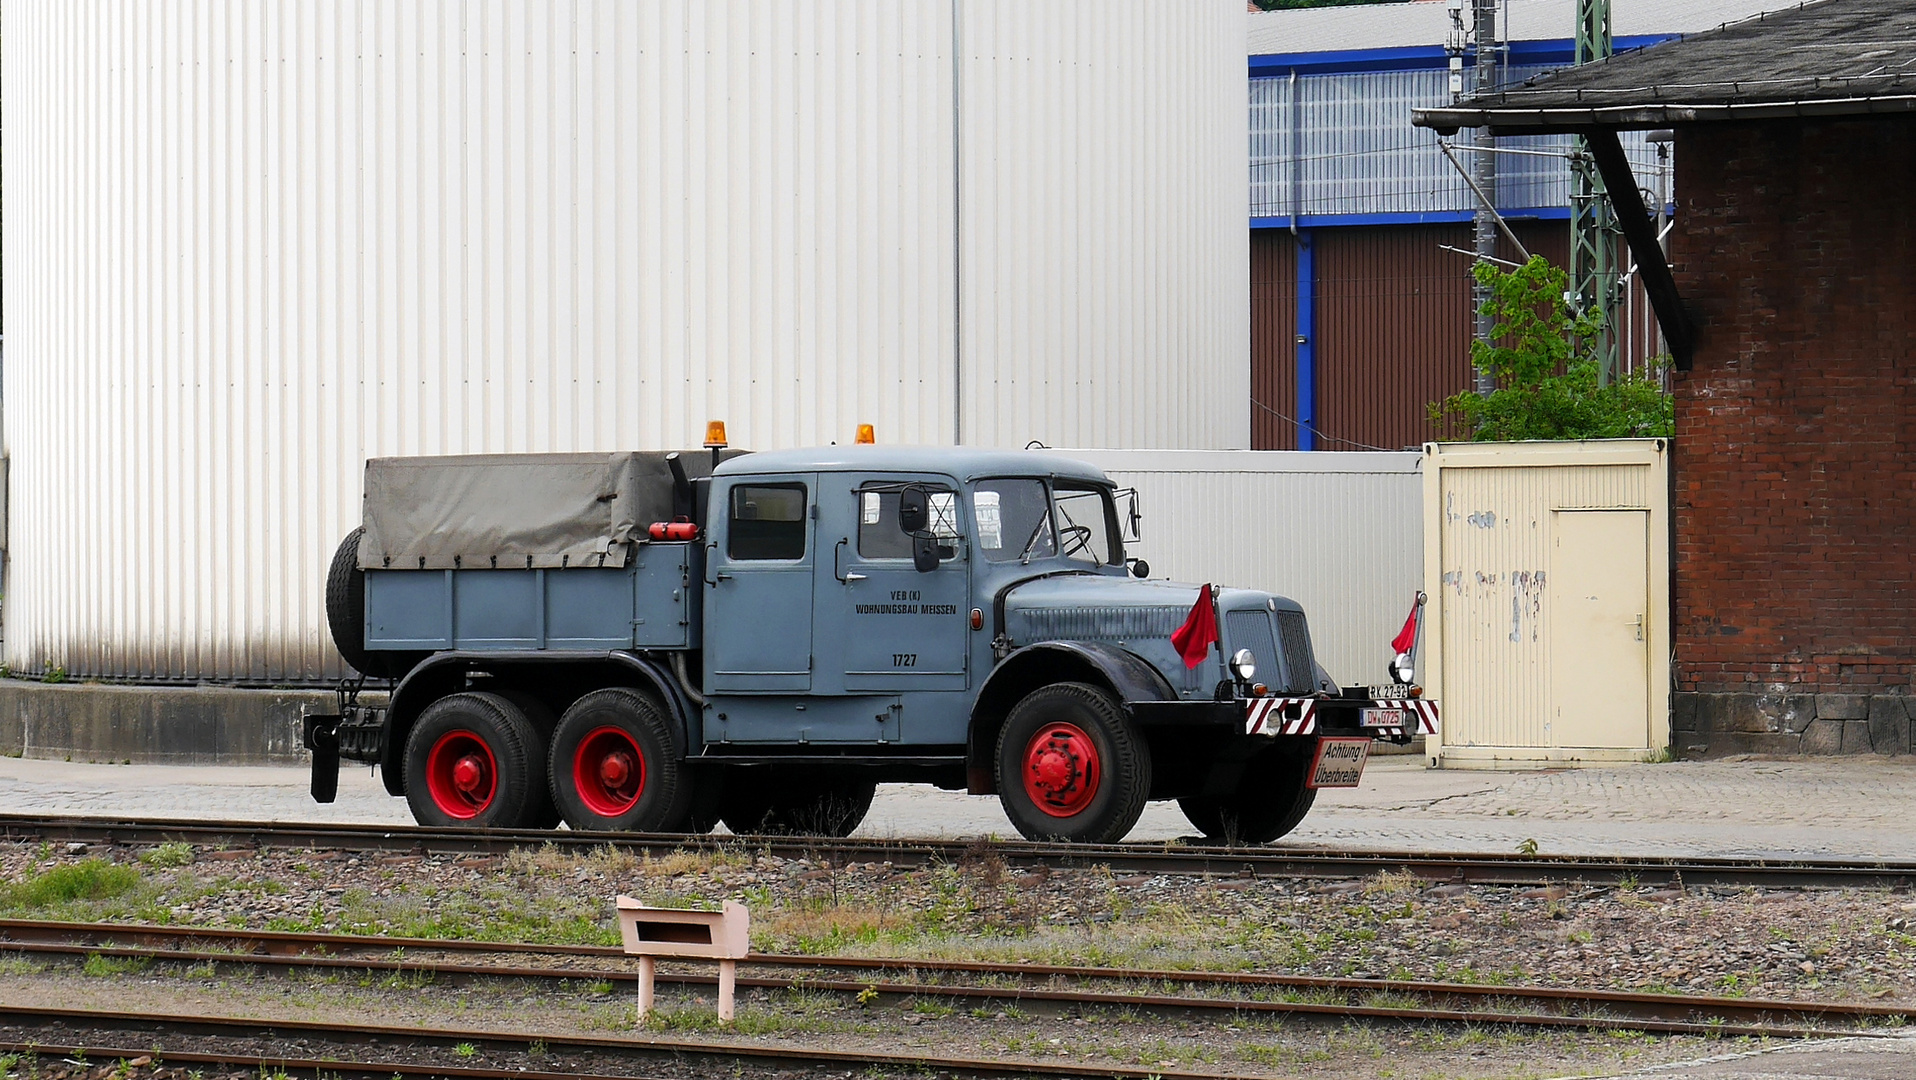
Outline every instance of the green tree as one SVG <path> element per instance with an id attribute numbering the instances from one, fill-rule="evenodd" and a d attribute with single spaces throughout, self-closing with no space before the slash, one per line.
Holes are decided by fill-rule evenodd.
<path id="1" fill-rule="evenodd" d="M 1464 431 L 1474 441 L 1558 440 L 1668 436 L 1673 433 L 1673 404 L 1659 380 L 1665 357 L 1641 370 L 1600 385 L 1597 359 L 1579 343 L 1591 340 L 1602 326 L 1600 312 L 1574 315 L 1566 302 L 1567 273 L 1534 255 L 1523 266 L 1507 271 L 1485 261 L 1474 265 L 1473 276 L 1490 291 L 1483 310 L 1494 320 L 1492 342 L 1472 341 L 1472 365 L 1493 377 L 1497 388 L 1487 397 L 1467 390 L 1428 406 L 1432 422 Z"/>

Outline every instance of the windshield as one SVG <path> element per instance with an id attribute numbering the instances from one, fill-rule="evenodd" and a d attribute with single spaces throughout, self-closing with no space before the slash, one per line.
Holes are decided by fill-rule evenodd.
<path id="1" fill-rule="evenodd" d="M 1035 479 L 995 479 L 978 482 L 973 498 L 979 547 L 990 562 L 1004 562 L 1048 557 L 1056 553 L 1049 512 L 1049 503 L 1043 482 Z"/>
<path id="2" fill-rule="evenodd" d="M 972 498 L 977 524 L 978 545 L 989 562 L 1025 562 L 1063 555 L 1072 560 L 1099 566 L 1123 563 L 1123 547 L 1110 488 L 1081 481 L 1062 481 L 1055 488 L 1055 521 L 1045 483 L 1035 479 L 994 479 L 977 483 Z"/>
<path id="3" fill-rule="evenodd" d="M 1057 525 L 1064 554 L 1071 559 L 1096 565 L 1122 565 L 1124 556 L 1111 489 L 1081 482 L 1062 481 L 1056 487 Z"/>

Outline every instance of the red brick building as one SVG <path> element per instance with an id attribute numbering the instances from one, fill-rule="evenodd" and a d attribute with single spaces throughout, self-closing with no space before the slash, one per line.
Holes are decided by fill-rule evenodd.
<path id="1" fill-rule="evenodd" d="M 1824 0 L 1555 76 L 1450 109 L 1421 111 L 1417 122 L 1437 128 L 1488 125 L 1503 133 L 1585 133 L 1608 178 L 1621 160 L 1616 131 L 1663 126 L 1675 130 L 1677 222 L 1666 267 L 1632 191 L 1615 201 L 1677 360 L 1672 631 L 1675 747 L 1683 752 L 1909 753 L 1916 719 L 1916 269 L 1916 10 L 1894 0 Z"/>

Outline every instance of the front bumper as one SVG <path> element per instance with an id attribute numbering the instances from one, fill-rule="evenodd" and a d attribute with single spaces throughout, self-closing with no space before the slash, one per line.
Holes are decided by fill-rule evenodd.
<path id="1" fill-rule="evenodd" d="M 1421 698 L 1393 699 L 1333 697 L 1266 697 L 1246 700 L 1243 704 L 1244 733 L 1248 735 L 1311 735 L 1323 730 L 1362 734 L 1402 742 L 1416 736 L 1435 736 L 1438 731 L 1440 712 L 1437 702 Z M 1387 726 L 1367 725 L 1363 722 L 1366 709 L 1390 710 L 1402 714 L 1406 724 Z"/>
<path id="2" fill-rule="evenodd" d="M 1137 724 L 1148 729 L 1163 728 L 1268 737 L 1309 736 L 1322 734 L 1361 735 L 1401 743 L 1418 736 L 1436 735 L 1441 716 L 1437 702 L 1425 699 L 1374 698 L 1369 696 L 1327 697 L 1279 697 L 1208 701 L 1154 701 L 1130 703 L 1129 708 Z M 1390 726 L 1366 726 L 1363 722 L 1365 709 L 1387 709 L 1399 711 L 1407 723 Z"/>

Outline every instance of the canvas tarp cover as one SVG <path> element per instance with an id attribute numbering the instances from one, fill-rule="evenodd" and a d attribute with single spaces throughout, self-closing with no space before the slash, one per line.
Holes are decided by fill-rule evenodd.
<path id="1" fill-rule="evenodd" d="M 648 524 L 674 517 L 673 481 L 664 451 L 606 453 L 511 454 L 369 459 L 366 464 L 360 567 L 370 569 L 509 569 L 624 565 L 633 543 L 645 538 Z M 710 475 L 710 452 L 683 451 L 680 460 L 689 478 Z"/>

